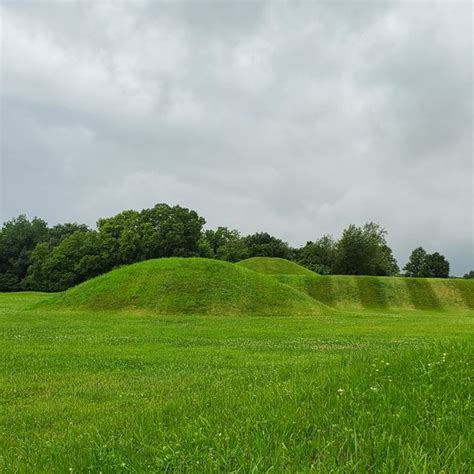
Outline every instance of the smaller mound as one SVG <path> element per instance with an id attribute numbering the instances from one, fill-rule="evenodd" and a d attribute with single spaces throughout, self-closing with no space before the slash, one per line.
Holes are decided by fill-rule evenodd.
<path id="1" fill-rule="evenodd" d="M 318 314 L 322 305 L 304 293 L 281 283 L 269 276 L 263 275 L 227 262 L 198 258 L 165 258 L 146 261 L 122 267 L 88 281 L 55 296 L 47 304 L 53 307 L 82 308 L 97 310 L 148 309 L 160 314 L 267 315 L 289 315 Z"/>
<path id="2" fill-rule="evenodd" d="M 468 280 L 452 279 L 393 277 L 334 275 L 309 277 L 300 275 L 278 275 L 278 280 L 298 290 L 306 293 L 320 302 L 328 306 L 340 309 L 398 309 L 439 310 L 459 309 L 468 310 L 474 309 L 474 283 Z"/>
<path id="3" fill-rule="evenodd" d="M 293 262 L 282 258 L 274 257 L 254 257 L 238 262 L 238 265 L 260 273 L 276 275 L 310 275 L 314 276 L 318 274 Z"/>

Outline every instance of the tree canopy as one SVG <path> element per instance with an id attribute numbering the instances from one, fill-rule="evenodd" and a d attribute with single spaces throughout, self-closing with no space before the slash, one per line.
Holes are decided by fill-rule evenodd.
<path id="1" fill-rule="evenodd" d="M 429 277 L 448 278 L 450 268 L 449 263 L 444 256 L 437 252 L 429 255 L 422 247 L 418 247 L 411 252 L 408 263 L 404 266 L 405 276 L 416 277 Z"/>
<path id="2" fill-rule="evenodd" d="M 386 230 L 376 223 L 371 222 L 359 227 L 352 225 L 345 229 L 341 237 L 335 246 L 334 259 L 334 273 L 355 275 L 394 275 L 398 273 L 399 269 L 391 250 L 387 244 L 386 237 L 387 233 Z"/>
<path id="3" fill-rule="evenodd" d="M 118 266 L 149 259 L 174 256 L 187 257 L 199 256 L 235 262 L 252 257 L 279 257 L 295 261 L 319 274 L 392 275 L 399 273 L 398 265 L 386 240 L 387 232 L 377 223 L 368 223 L 360 227 L 351 225 L 346 228 L 339 239 L 325 235 L 296 249 L 283 240 L 266 232 L 258 232 L 243 236 L 238 230 L 220 226 L 215 229 L 204 229 L 205 221 L 196 211 L 183 207 L 159 203 L 153 207 L 139 211 L 127 210 L 110 217 L 98 219 L 96 229 L 78 223 L 63 223 L 49 227 L 45 221 L 36 217 L 30 220 L 24 214 L 4 223 L 0 231 L 0 291 L 16 291 L 24 289 L 48 291 L 59 291 L 106 272 Z M 405 268 L 406 276 L 445 277 L 449 276 L 449 262 L 439 253 L 428 254 L 420 247 L 414 250 Z"/>

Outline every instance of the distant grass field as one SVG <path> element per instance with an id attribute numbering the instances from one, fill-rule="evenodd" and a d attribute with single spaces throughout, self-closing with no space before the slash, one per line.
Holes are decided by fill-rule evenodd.
<path id="1" fill-rule="evenodd" d="M 313 316 L 175 315 L 158 315 L 151 309 L 132 310 L 52 309 L 43 303 L 52 296 L 38 293 L 0 294 L 0 473 L 104 472 L 375 472 L 472 473 L 472 395 L 473 311 L 465 308 L 387 311 L 375 309 L 346 312 L 329 310 Z"/>
<path id="2" fill-rule="evenodd" d="M 120 268 L 59 294 L 24 293 L 0 295 L 0 472 L 375 472 L 472 472 L 472 384 L 474 282 L 376 277 L 320 276 L 284 259 L 253 258 L 236 265 L 212 260 L 174 258 L 148 261 Z"/>

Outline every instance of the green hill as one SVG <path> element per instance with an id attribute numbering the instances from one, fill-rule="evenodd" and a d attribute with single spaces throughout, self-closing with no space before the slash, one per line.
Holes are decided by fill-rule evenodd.
<path id="1" fill-rule="evenodd" d="M 291 287 L 307 294 L 319 302 L 331 307 L 341 309 L 420 309 L 425 310 L 448 309 L 474 309 L 474 281 L 453 279 L 390 277 L 337 275 L 322 276 L 304 268 L 293 262 L 279 258 L 257 257 L 242 261 L 238 264 L 257 272 L 269 274 L 279 281 Z"/>
<path id="2" fill-rule="evenodd" d="M 279 315 L 319 314 L 322 305 L 306 294 L 279 282 L 273 278 L 227 262 L 197 258 L 165 258 L 146 261 L 122 267 L 83 283 L 60 294 L 53 296 L 48 304 L 54 307 L 87 308 L 97 310 L 136 309 L 148 309 L 160 314 Z"/>
<path id="3" fill-rule="evenodd" d="M 294 288 L 306 293 L 318 301 L 334 308 L 347 309 L 395 309 L 399 308 L 428 310 L 445 309 L 474 309 L 474 282 L 460 279 L 447 279 L 392 277 L 360 276 L 334 275 L 322 276 L 278 275 L 278 280 Z"/>
<path id="4" fill-rule="evenodd" d="M 291 261 L 282 258 L 270 257 L 253 257 L 239 262 L 237 265 L 262 273 L 269 274 L 303 275 L 314 276 L 317 274 Z"/>

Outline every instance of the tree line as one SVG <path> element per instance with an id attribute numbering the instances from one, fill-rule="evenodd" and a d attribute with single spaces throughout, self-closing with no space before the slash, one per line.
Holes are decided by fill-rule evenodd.
<path id="1" fill-rule="evenodd" d="M 95 230 L 83 224 L 71 223 L 59 224 L 51 227 L 43 220 L 36 217 L 30 220 L 24 214 L 4 223 L 0 232 L 0 291 L 34 290 L 39 291 L 61 291 L 119 266 L 148 259 L 174 256 L 187 257 L 205 257 L 235 262 L 255 256 L 279 257 L 289 259 L 321 274 L 376 275 L 387 276 L 400 274 L 400 270 L 386 239 L 387 232 L 377 223 L 368 223 L 360 227 L 351 225 L 345 229 L 339 239 L 326 235 L 299 248 L 293 248 L 282 240 L 265 232 L 260 232 L 244 236 L 237 230 L 222 227 L 212 230 L 204 230 L 205 220 L 196 211 L 181 207 L 160 203 L 149 209 L 124 211 L 112 217 L 99 219 Z M 440 253 L 429 254 L 420 247 L 414 250 L 404 270 L 407 276 L 422 277 L 449 277 L 449 262 Z"/>

